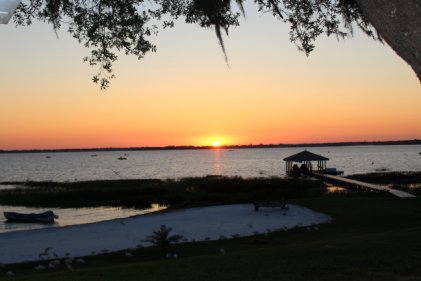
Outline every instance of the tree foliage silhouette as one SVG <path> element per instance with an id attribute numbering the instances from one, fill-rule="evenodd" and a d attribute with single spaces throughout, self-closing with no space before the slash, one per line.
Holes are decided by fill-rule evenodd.
<path id="1" fill-rule="evenodd" d="M 112 66 L 117 59 L 119 53 L 134 55 L 139 59 L 143 58 L 147 53 L 156 51 L 156 46 L 151 42 L 151 38 L 163 29 L 173 27 L 176 19 L 183 19 L 186 23 L 199 25 L 204 28 L 214 28 L 218 40 L 227 61 L 223 37 L 223 33 L 228 34 L 230 28 L 239 25 L 239 19 L 241 12 L 245 16 L 244 4 L 245 0 L 234 0 L 239 8 L 240 13 L 234 11 L 230 0 L 123 0 L 116 1 L 109 0 L 25 0 L 17 9 L 14 18 L 17 25 L 30 25 L 34 19 L 50 23 L 55 29 L 66 28 L 68 32 L 82 44 L 91 50 L 90 56 L 85 57 L 84 61 L 99 68 L 93 79 L 103 90 L 109 86 L 109 80 L 114 77 Z M 352 36 L 355 25 L 371 37 L 380 40 L 384 37 L 379 35 L 367 19 L 374 17 L 370 10 L 378 8 L 382 1 L 386 3 L 394 2 L 403 5 L 396 0 L 253 0 L 258 7 L 260 12 L 269 12 L 283 22 L 290 26 L 290 40 L 302 51 L 307 55 L 315 48 L 314 42 L 320 34 L 333 35 L 342 38 Z M 417 5 L 417 0 L 407 0 L 405 10 L 411 9 L 410 4 Z M 421 68 L 419 74 L 413 63 L 397 51 L 404 59 L 408 61 L 421 78 Z M 366 1 L 377 2 L 377 7 L 370 4 L 364 5 Z M 367 7 L 365 11 L 360 8 Z M 419 10 L 413 9 L 417 14 Z"/>
<path id="2" fill-rule="evenodd" d="M 165 225 L 161 225 L 159 230 L 153 232 L 153 234 L 148 236 L 147 237 L 144 241 L 147 242 L 151 243 L 155 246 L 159 247 L 161 251 L 161 253 L 164 257 L 168 252 L 169 245 L 178 242 L 185 237 L 178 235 L 170 235 L 172 228 Z"/>

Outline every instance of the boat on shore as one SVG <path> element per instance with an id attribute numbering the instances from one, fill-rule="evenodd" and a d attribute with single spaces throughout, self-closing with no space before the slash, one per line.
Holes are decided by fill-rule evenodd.
<path id="1" fill-rule="evenodd" d="M 45 212 L 39 213 L 29 213 L 31 214 L 12 212 L 4 212 L 4 216 L 8 221 L 13 222 L 24 222 L 29 223 L 27 222 L 44 223 L 53 223 L 56 218 L 58 218 L 58 216 L 52 211 L 50 210 Z"/>

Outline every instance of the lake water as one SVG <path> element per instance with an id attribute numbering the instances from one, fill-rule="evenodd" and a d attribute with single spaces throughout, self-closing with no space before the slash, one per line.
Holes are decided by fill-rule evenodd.
<path id="1" fill-rule="evenodd" d="M 239 176 L 247 178 L 258 177 L 285 176 L 285 165 L 283 158 L 299 152 L 305 149 L 329 158 L 328 167 L 335 167 L 346 174 L 367 173 L 382 169 L 389 171 L 421 171 L 421 145 L 409 145 L 405 146 L 367 146 L 291 148 L 243 149 L 176 150 L 150 151 L 110 152 L 36 153 L 0 154 L 0 189 L 16 188 L 13 184 L 1 184 L 1 182 L 28 181 L 72 181 L 91 180 L 156 178 L 161 179 L 191 177 L 211 175 Z M 138 215 L 157 210 L 162 207 L 155 207 L 145 210 L 111 208 L 53 209 L 60 217 L 57 223 L 52 225 L 6 223 L 4 218 L 0 217 L 0 233 L 5 232 L 46 227 L 54 227 L 95 222 Z M 45 210 L 35 208 L 0 206 L 0 211 L 31 212 L 40 212 Z M 127 160 L 119 160 L 120 156 Z"/>
<path id="2" fill-rule="evenodd" d="M 285 176 L 285 165 L 284 158 L 305 149 L 329 158 L 328 167 L 334 167 L 344 171 L 346 175 L 360 173 L 374 172 L 378 169 L 385 169 L 389 171 L 421 171 L 421 145 L 395 145 L 393 146 L 354 146 L 332 147 L 243 149 L 178 150 L 113 152 L 34 153 L 20 154 L 0 154 L 0 182 L 13 181 L 72 181 L 110 179 L 135 179 L 156 178 L 161 179 L 217 175 L 249 177 L 260 177 Z M 123 156 L 128 160 L 118 160 Z"/>

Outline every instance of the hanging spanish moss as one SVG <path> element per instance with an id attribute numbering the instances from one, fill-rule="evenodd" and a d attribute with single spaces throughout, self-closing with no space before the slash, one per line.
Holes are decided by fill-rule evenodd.
<path id="1" fill-rule="evenodd" d="M 14 16 L 14 20 L 17 25 L 29 25 L 35 20 L 47 22 L 53 25 L 56 30 L 64 28 L 77 40 L 91 51 L 90 56 L 85 57 L 84 61 L 99 68 L 93 79 L 103 90 L 109 86 L 109 80 L 114 77 L 112 66 L 118 58 L 118 54 L 134 55 L 139 59 L 143 58 L 147 53 L 156 51 L 156 46 L 150 41 L 161 29 L 173 27 L 176 20 L 182 20 L 190 24 L 196 24 L 204 28 L 211 28 L 215 30 L 216 37 L 222 50 L 226 62 L 228 63 L 228 57 L 223 35 L 228 35 L 230 28 L 239 25 L 239 18 L 246 15 L 244 0 L 235 0 L 238 9 L 233 8 L 230 0 L 122 0 L 118 1 L 106 0 L 28 0 L 21 3 Z M 370 24 L 365 18 L 356 0 L 253 0 L 260 12 L 270 12 L 281 21 L 290 26 L 290 40 L 302 51 L 309 55 L 315 48 L 314 42 L 320 34 L 334 35 L 341 39 L 352 35 L 354 26 L 358 27 L 371 37 L 380 39 Z M 159 27 L 156 22 L 161 23 Z"/>

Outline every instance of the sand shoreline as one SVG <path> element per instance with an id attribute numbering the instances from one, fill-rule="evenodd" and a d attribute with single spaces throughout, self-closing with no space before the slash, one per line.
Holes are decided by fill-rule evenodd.
<path id="1" fill-rule="evenodd" d="M 329 222 L 333 220 L 328 216 L 297 205 L 289 205 L 290 209 L 286 213 L 278 208 L 262 208 L 259 212 L 255 212 L 252 204 L 239 204 L 175 210 L 142 216 L 138 216 L 95 223 L 71 226 L 60 228 L 48 228 L 24 231 L 11 232 L 0 234 L 0 263 L 8 264 L 39 260 L 46 248 L 51 248 L 49 257 L 53 258 L 53 252 L 63 259 L 67 255 L 74 257 L 83 256 L 135 248 L 139 245 L 148 246 L 143 240 L 162 225 L 174 228 L 172 234 L 179 234 L 185 237 L 185 242 L 190 241 L 217 240 L 223 238 L 230 238 L 234 236 L 249 236 L 270 231 L 275 231 L 320 224 Z"/>

